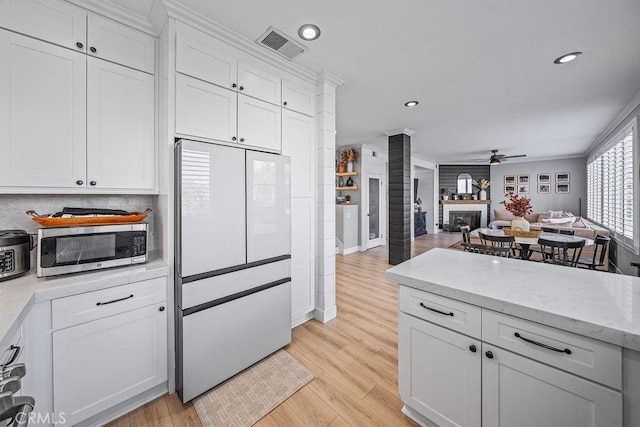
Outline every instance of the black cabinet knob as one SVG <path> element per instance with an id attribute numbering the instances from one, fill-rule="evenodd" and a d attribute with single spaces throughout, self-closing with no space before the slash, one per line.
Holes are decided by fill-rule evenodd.
<path id="1" fill-rule="evenodd" d="M 82 49 L 84 47 L 83 43 L 79 42 L 77 42 L 76 45 L 79 49 Z"/>
<path id="2" fill-rule="evenodd" d="M 234 135 L 231 139 L 233 140 L 231 141 L 236 141 L 237 139 L 236 135 L 235 137 Z"/>
<path id="3" fill-rule="evenodd" d="M 240 85 L 239 90 L 243 91 L 241 90 L 244 90 L 244 88 L 245 87 L 241 86 Z"/>
<path id="4" fill-rule="evenodd" d="M 474 345 L 470 345 L 469 350 L 474 353 L 477 351 L 477 347 Z"/>
<path id="5" fill-rule="evenodd" d="M 166 307 L 162 306 L 159 308 L 159 312 L 160 310 L 161 312 L 165 310 L 165 308 Z"/>
<path id="6" fill-rule="evenodd" d="M 77 180 L 76 183 L 78 185 L 82 185 L 85 183 L 81 180 Z"/>
<path id="7" fill-rule="evenodd" d="M 97 184 L 96 181 L 90 181 L 90 184 L 91 186 L 95 186 Z"/>
<path id="8" fill-rule="evenodd" d="M 486 351 L 488 352 L 485 352 L 486 357 L 489 359 L 493 359 L 494 357 L 493 353 L 490 351 Z"/>
<path id="9" fill-rule="evenodd" d="M 286 101 L 282 104 L 285 106 L 289 105 L 288 104 Z"/>
<path id="10" fill-rule="evenodd" d="M 90 47 L 90 51 L 93 53 L 96 53 L 97 51 L 98 50 L 94 47 Z"/>
<path id="11" fill-rule="evenodd" d="M 240 142 L 244 142 L 246 140 L 244 138 L 240 138 Z"/>
<path id="12" fill-rule="evenodd" d="M 236 82 L 235 84 L 234 82 L 232 85 L 232 88 L 236 88 L 237 86 Z"/>

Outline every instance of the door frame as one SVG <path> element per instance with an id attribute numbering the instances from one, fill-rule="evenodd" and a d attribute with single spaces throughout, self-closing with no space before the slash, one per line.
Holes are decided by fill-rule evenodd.
<path id="1" fill-rule="evenodd" d="M 362 204 L 364 224 L 363 230 L 364 232 L 363 245 L 365 250 L 375 247 L 383 245 L 385 241 L 384 233 L 386 229 L 386 224 L 385 215 L 386 211 L 385 206 L 385 185 L 383 179 L 383 174 L 372 172 L 366 172 L 365 182 L 363 184 L 363 204 Z M 380 181 L 379 192 L 378 216 L 379 220 L 379 237 L 374 239 L 369 239 L 369 190 L 369 182 L 370 178 L 377 179 Z"/>

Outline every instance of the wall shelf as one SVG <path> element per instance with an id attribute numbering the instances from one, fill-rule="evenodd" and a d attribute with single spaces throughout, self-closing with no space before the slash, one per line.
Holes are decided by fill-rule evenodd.
<path id="1" fill-rule="evenodd" d="M 357 176 L 358 174 L 358 172 L 336 172 L 335 175 L 340 177 L 341 176 Z"/>
<path id="2" fill-rule="evenodd" d="M 336 187 L 336 191 L 354 190 L 358 190 L 358 186 L 356 184 L 355 186 L 343 187 Z"/>

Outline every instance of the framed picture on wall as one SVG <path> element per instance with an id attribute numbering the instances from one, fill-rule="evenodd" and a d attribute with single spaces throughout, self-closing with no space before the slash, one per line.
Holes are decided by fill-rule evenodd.
<path id="1" fill-rule="evenodd" d="M 548 173 L 541 173 L 537 175 L 537 182 L 540 184 L 547 184 L 551 182 L 551 175 Z"/>
<path id="2" fill-rule="evenodd" d="M 561 183 L 568 183 L 570 182 L 569 175 L 570 177 L 569 173 L 556 173 L 556 184 Z"/>
<path id="3" fill-rule="evenodd" d="M 507 185 L 515 185 L 516 181 L 516 176 L 514 175 L 505 175 L 504 178 L 504 184 Z"/>
<path id="4" fill-rule="evenodd" d="M 550 190 L 551 188 L 550 184 L 538 184 L 538 193 L 544 194 L 548 194 L 552 192 Z"/>
<path id="5" fill-rule="evenodd" d="M 529 186 L 530 185 L 518 185 L 518 193 L 521 194 L 528 194 L 530 189 Z"/>
<path id="6" fill-rule="evenodd" d="M 515 185 L 505 185 L 504 188 L 504 193 L 507 194 L 510 192 L 515 193 L 516 193 L 516 189 Z"/>
<path id="7" fill-rule="evenodd" d="M 563 194 L 567 194 L 571 191 L 570 190 L 568 182 L 567 184 L 556 184 L 556 193 Z"/>
<path id="8" fill-rule="evenodd" d="M 529 183 L 529 175 L 518 175 L 518 185 L 528 185 Z"/>

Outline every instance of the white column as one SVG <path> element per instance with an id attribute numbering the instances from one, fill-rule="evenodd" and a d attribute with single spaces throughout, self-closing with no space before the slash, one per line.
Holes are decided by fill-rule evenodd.
<path id="1" fill-rule="evenodd" d="M 316 292 L 314 317 L 324 323 L 337 316 L 337 312 L 335 292 L 335 167 L 336 131 L 335 104 L 336 88 L 343 83 L 338 79 L 322 71 L 318 76 L 317 95 L 316 139 L 317 155 L 317 245 Z"/>

